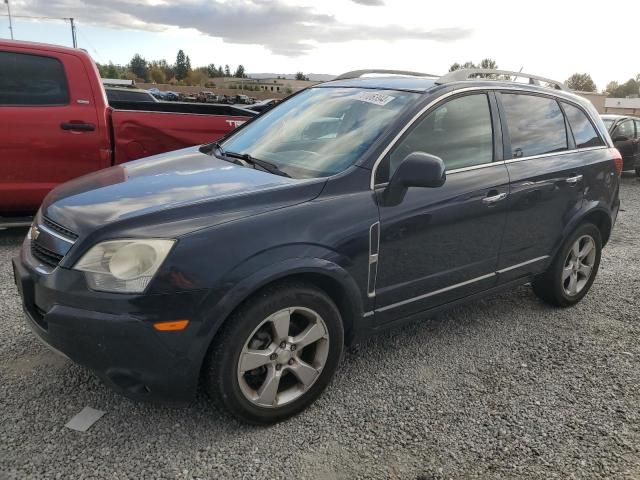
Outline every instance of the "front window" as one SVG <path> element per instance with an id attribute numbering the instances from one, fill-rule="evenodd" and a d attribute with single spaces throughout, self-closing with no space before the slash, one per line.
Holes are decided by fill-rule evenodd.
<path id="1" fill-rule="evenodd" d="M 419 99 L 419 94 L 399 91 L 320 87 L 306 90 L 261 116 L 224 142 L 223 147 L 225 151 L 243 154 L 275 164 L 282 171 L 295 178 L 314 178 L 332 175 L 344 170 L 355 163 L 388 126 L 410 105 Z"/>

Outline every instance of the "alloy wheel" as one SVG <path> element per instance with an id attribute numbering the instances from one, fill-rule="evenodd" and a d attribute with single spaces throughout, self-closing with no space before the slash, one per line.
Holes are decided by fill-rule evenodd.
<path id="1" fill-rule="evenodd" d="M 322 317 L 316 312 L 306 307 L 291 307 L 275 312 L 261 322 L 249 336 L 245 343 L 238 359 L 237 374 L 241 391 L 247 400 L 260 407 L 274 408 L 287 404 L 299 398 L 307 392 L 319 377 L 326 363 L 329 351 L 329 336 L 327 327 Z"/>
<path id="2" fill-rule="evenodd" d="M 590 280 L 595 265 L 596 257 L 596 243 L 590 235 L 585 235 L 578 238 L 571 247 L 566 258 L 562 272 L 562 283 L 565 294 L 571 297 L 578 295 L 583 290 Z"/>

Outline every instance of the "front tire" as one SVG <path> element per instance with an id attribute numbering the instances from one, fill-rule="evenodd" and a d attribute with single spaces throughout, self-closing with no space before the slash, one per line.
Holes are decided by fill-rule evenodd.
<path id="1" fill-rule="evenodd" d="M 595 280 L 601 259 L 602 241 L 599 229 L 593 224 L 587 223 L 578 227 L 565 241 L 547 271 L 535 278 L 532 283 L 535 294 L 544 301 L 552 306 L 567 307 L 575 305 L 586 295 Z"/>
<path id="2" fill-rule="evenodd" d="M 339 311 L 329 295 L 309 284 L 292 282 L 269 287 L 254 295 L 229 318 L 212 344 L 205 363 L 204 376 L 205 388 L 214 401 L 242 421 L 255 424 L 269 424 L 291 417 L 310 405 L 324 390 L 333 376 L 340 360 L 344 342 L 343 324 Z"/>

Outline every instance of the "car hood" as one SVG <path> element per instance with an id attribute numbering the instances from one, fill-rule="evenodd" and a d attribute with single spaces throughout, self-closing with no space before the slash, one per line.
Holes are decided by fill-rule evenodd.
<path id="1" fill-rule="evenodd" d="M 114 226 L 133 235 L 143 232 L 148 235 L 173 236 L 219 223 L 310 200 L 319 194 L 325 182 L 317 179 L 309 180 L 293 179 L 234 164 L 200 152 L 198 147 L 192 147 L 105 169 L 70 181 L 53 190 L 43 202 L 41 212 L 48 218 L 81 236 Z"/>

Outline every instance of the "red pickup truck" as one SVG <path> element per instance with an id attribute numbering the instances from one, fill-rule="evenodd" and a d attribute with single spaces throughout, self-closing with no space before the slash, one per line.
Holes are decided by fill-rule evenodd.
<path id="1" fill-rule="evenodd" d="M 116 164 L 176 149 L 217 140 L 257 113 L 227 105 L 196 104 L 169 102 L 152 103 L 116 102 L 109 105 L 98 71 L 91 57 L 83 50 L 26 42 L 0 40 L 0 226 L 16 222 L 16 216 L 34 213 L 48 192 L 57 185 L 75 177 Z"/>

